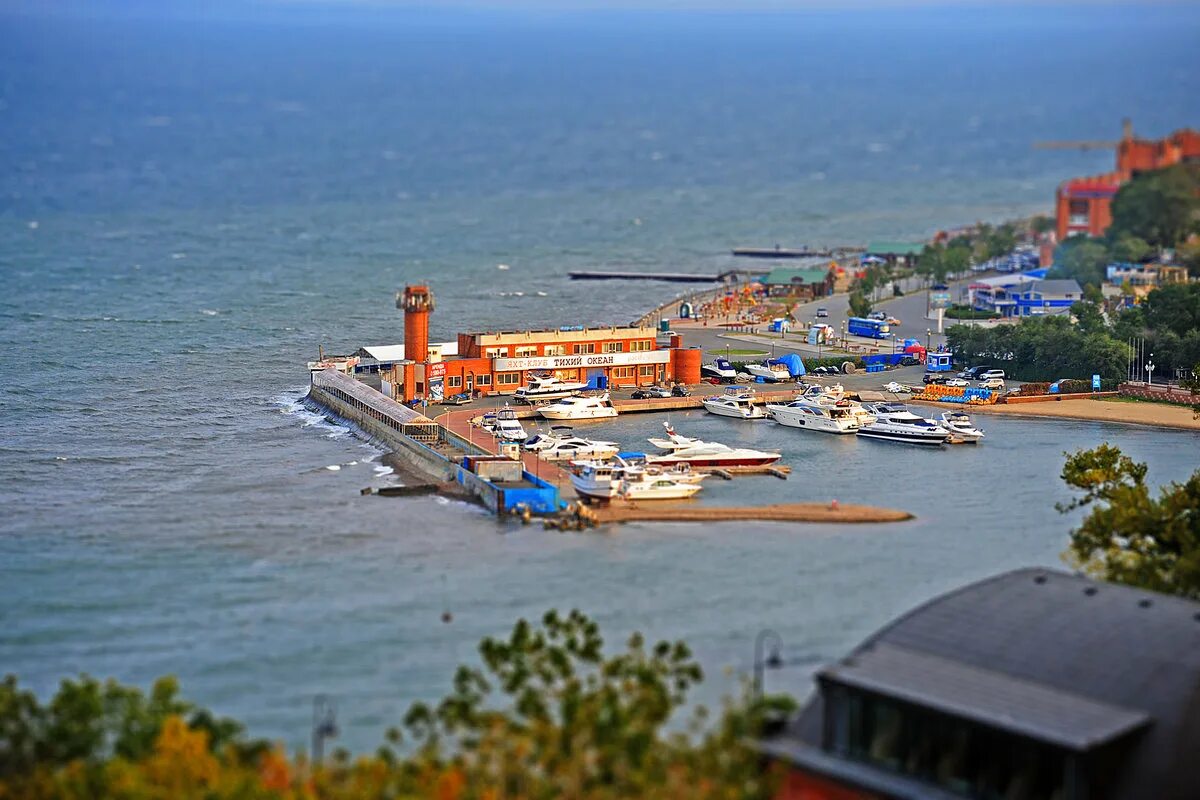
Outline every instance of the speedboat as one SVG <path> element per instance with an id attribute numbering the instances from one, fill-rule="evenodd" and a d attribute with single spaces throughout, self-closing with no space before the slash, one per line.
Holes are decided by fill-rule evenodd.
<path id="1" fill-rule="evenodd" d="M 869 424 L 860 426 L 856 433 L 861 437 L 871 438 L 915 444 L 938 446 L 947 442 L 951 435 L 949 430 L 936 422 L 912 413 L 901 403 L 875 403 L 864 405 L 865 409 L 875 416 L 875 421 Z"/>
<path id="2" fill-rule="evenodd" d="M 588 388 L 588 384 L 579 382 L 564 382 L 552 375 L 534 375 L 530 374 L 528 385 L 518 388 L 514 395 L 515 399 L 522 402 L 530 402 L 568 397 Z"/>
<path id="3" fill-rule="evenodd" d="M 577 462 L 576 467 L 570 474 L 572 485 L 579 494 L 592 498 L 609 499 L 619 496 L 631 499 L 679 499 L 689 497 L 701 490 L 700 481 L 704 476 L 699 473 L 685 473 L 632 465 L 619 458 L 614 462 L 599 462 L 591 461 Z"/>
<path id="4" fill-rule="evenodd" d="M 974 427 L 972 420 L 967 413 L 960 411 L 946 410 L 937 419 L 949 430 L 951 435 L 949 440 L 950 444 L 963 443 L 978 443 L 984 436 L 984 432 Z"/>
<path id="5" fill-rule="evenodd" d="M 669 420 L 665 420 L 663 424 L 667 435 L 667 439 L 652 437 L 648 439 L 649 443 L 655 447 L 664 450 L 671 451 L 694 445 L 702 441 L 697 438 L 686 437 L 678 434 L 674 429 Z"/>
<path id="6" fill-rule="evenodd" d="M 766 412 L 759 406 L 754 404 L 756 398 L 753 390 L 739 387 L 730 387 L 722 395 L 706 397 L 702 400 L 703 407 L 709 412 L 717 415 L 745 419 L 761 419 L 767 416 Z"/>
<path id="7" fill-rule="evenodd" d="M 527 439 L 527 434 L 517 417 L 515 411 L 506 403 L 504 407 L 496 412 L 494 421 L 491 430 L 492 434 L 498 438 L 509 441 L 523 441 Z"/>
<path id="8" fill-rule="evenodd" d="M 807 385 L 805 390 L 796 395 L 794 399 L 817 403 L 825 406 L 841 408 L 847 410 L 859 426 L 869 424 L 874 421 L 874 416 L 864 408 L 862 404 L 846 397 L 843 387 L 839 384 L 834 384 L 828 387 L 816 385 Z"/>
<path id="9" fill-rule="evenodd" d="M 688 498 L 699 492 L 702 487 L 697 483 L 685 483 L 663 476 L 655 476 L 646 471 L 639 473 L 625 473 L 617 488 L 616 496 L 628 500 L 667 500 Z"/>
<path id="10" fill-rule="evenodd" d="M 555 420 L 589 420 L 616 417 L 618 413 L 616 409 L 612 404 L 607 392 L 598 397 L 584 396 L 564 397 L 551 404 L 545 406 L 538 409 L 538 413 L 545 418 Z"/>
<path id="11" fill-rule="evenodd" d="M 549 461 L 567 461 L 584 458 L 607 459 L 616 455 L 621 448 L 614 442 L 589 440 L 569 433 L 570 427 L 556 426 L 549 433 L 537 432 L 523 443 L 524 450 L 537 453 L 539 458 Z"/>
<path id="12" fill-rule="evenodd" d="M 904 384 L 894 381 L 887 383 L 883 388 L 884 391 L 895 394 L 912 394 L 914 389 Z"/>
<path id="13" fill-rule="evenodd" d="M 768 404 L 766 408 L 772 417 L 782 425 L 837 434 L 853 434 L 860 428 L 859 423 L 850 407 L 849 401 L 844 400 L 830 403 L 808 398 L 801 398 L 786 404 Z"/>
<path id="14" fill-rule="evenodd" d="M 710 364 L 705 364 L 701 366 L 701 375 L 705 377 L 717 379 L 723 381 L 732 381 L 736 379 L 737 371 L 727 359 L 721 358 L 717 358 Z"/>
<path id="15" fill-rule="evenodd" d="M 756 378 L 760 377 L 769 382 L 781 382 L 791 380 L 792 376 L 786 365 L 778 362 L 772 363 L 769 359 L 760 364 L 746 364 L 745 371 Z"/>

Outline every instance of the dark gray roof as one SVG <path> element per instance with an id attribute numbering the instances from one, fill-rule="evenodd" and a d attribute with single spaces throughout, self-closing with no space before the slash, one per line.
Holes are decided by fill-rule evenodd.
<path id="1" fill-rule="evenodd" d="M 1145 712 L 1125 709 L 987 669 L 901 647 L 880 643 L 865 648 L 852 657 L 821 671 L 821 679 L 877 693 L 1078 751 L 1083 751 L 1116 738 L 1146 724 L 1150 719 Z"/>
<path id="2" fill-rule="evenodd" d="M 1073 279 L 1044 279 L 1024 282 L 1009 288 L 1010 293 L 1038 292 L 1044 295 L 1061 295 L 1072 294 L 1080 297 L 1083 291 L 1077 281 Z"/>
<path id="3" fill-rule="evenodd" d="M 1092 717 L 1093 731 L 1118 729 L 1119 710 L 1149 717 L 1149 726 L 1136 738 L 1114 785 L 1105 794 L 1111 798 L 1200 798 L 1200 603 L 1092 580 L 1052 570 L 1026 569 L 1006 573 L 942 595 L 902 616 L 863 643 L 848 658 L 857 662 L 882 645 L 961 666 L 972 677 L 987 672 L 988 679 L 1035 685 L 1060 697 L 1073 714 L 1083 715 L 1083 708 L 1105 707 L 1113 713 L 1103 723 Z M 823 699 L 818 693 L 786 733 L 798 745 L 819 747 Z M 1023 724 L 1039 728 L 1030 734 L 1051 741 L 1063 734 L 1060 724 L 1030 714 Z M 830 676 L 849 675 L 847 662 L 830 667 Z M 1079 716 L 1072 725 L 1076 734 L 1088 727 Z M 939 687 L 926 684 L 922 691 L 935 693 Z M 881 682 L 888 676 L 877 670 Z"/>

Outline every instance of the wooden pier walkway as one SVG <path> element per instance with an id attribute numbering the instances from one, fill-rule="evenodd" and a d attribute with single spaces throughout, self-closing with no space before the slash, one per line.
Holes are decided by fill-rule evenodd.
<path id="1" fill-rule="evenodd" d="M 738 521 L 876 523 L 896 522 L 913 519 L 913 515 L 904 511 L 852 504 L 794 503 L 736 507 L 721 507 L 687 503 L 662 502 L 646 503 L 614 501 L 605 506 L 589 506 L 585 513 L 593 518 L 597 524 L 639 521 L 670 521 L 683 522 Z"/>

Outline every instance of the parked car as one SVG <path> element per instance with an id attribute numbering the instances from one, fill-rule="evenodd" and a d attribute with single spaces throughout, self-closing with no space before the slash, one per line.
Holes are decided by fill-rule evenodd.
<path id="1" fill-rule="evenodd" d="M 825 318 L 829 317 L 829 313 L 827 307 L 818 307 L 816 311 L 816 318 Z"/>
<path id="2" fill-rule="evenodd" d="M 949 380 L 950 376 L 944 373 L 936 373 L 926 372 L 923 376 L 922 380 L 924 384 L 944 384 Z"/>
<path id="3" fill-rule="evenodd" d="M 986 381 L 995 378 L 1003 382 L 1006 377 L 1004 370 L 992 369 L 986 369 L 975 376 L 977 381 Z"/>
<path id="4" fill-rule="evenodd" d="M 468 403 L 473 399 L 469 392 L 461 392 L 445 398 L 444 404 L 451 405 L 462 405 Z"/>
<path id="5" fill-rule="evenodd" d="M 1004 379 L 999 377 L 991 377 L 979 382 L 980 388 L 1002 391 L 1006 389 L 1006 385 Z"/>
<path id="6" fill-rule="evenodd" d="M 983 366 L 972 366 L 958 373 L 957 377 L 968 380 L 978 380 L 981 373 L 989 369 L 989 367 Z"/>
<path id="7" fill-rule="evenodd" d="M 881 311 L 876 311 L 868 313 L 868 319 L 876 320 L 881 321 L 886 321 L 888 317 L 886 313 Z"/>
<path id="8" fill-rule="evenodd" d="M 964 379 L 955 377 L 945 381 L 945 385 L 952 387 L 965 387 L 969 386 L 969 382 Z"/>
<path id="9" fill-rule="evenodd" d="M 901 324 L 901 320 L 893 316 L 889 316 L 885 319 L 889 326 L 898 326 Z"/>
<path id="10" fill-rule="evenodd" d="M 692 393 L 685 385 L 677 384 L 672 387 L 670 394 L 675 397 L 689 397 Z"/>
<path id="11" fill-rule="evenodd" d="M 631 395 L 632 399 L 653 399 L 670 398 L 672 395 L 672 391 L 664 387 L 656 386 L 650 386 L 635 390 Z"/>
<path id="12" fill-rule="evenodd" d="M 912 355 L 904 355 L 900 361 L 901 366 L 910 366 L 917 365 L 921 363 L 919 357 Z"/>

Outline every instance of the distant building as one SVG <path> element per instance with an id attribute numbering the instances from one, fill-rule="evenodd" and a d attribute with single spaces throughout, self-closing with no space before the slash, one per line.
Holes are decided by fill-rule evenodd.
<path id="1" fill-rule="evenodd" d="M 771 271 L 762 281 L 769 295 L 773 297 L 783 297 L 801 300 L 810 300 L 826 296 L 832 293 L 836 277 L 834 265 L 827 260 L 817 260 L 812 266 L 797 268 L 778 268 Z"/>
<path id="2" fill-rule="evenodd" d="M 1181 800 L 1200 797 L 1200 603 L 1046 570 L 1022 569 L 984 580 L 935 598 L 884 627 L 841 660 L 817 672 L 817 693 L 787 727 L 758 743 L 762 753 L 787 769 L 777 800 L 850 800 L 982 798 L 1076 800 Z"/>
<path id="3" fill-rule="evenodd" d="M 1164 168 L 1178 163 L 1200 160 L 1200 132 L 1190 129 L 1181 129 L 1160 140 L 1137 139 L 1128 125 L 1116 149 L 1116 171 L 1100 175 L 1071 179 L 1059 185 L 1056 196 L 1056 234 L 1060 242 L 1073 235 L 1102 236 L 1112 222 L 1111 203 L 1119 188 L 1140 172 Z"/>
<path id="4" fill-rule="evenodd" d="M 980 282 L 971 286 L 974 309 L 998 314 L 1003 317 L 1024 317 L 1067 312 L 1076 303 L 1082 299 L 1082 290 L 1078 282 L 1072 279 L 1032 279 L 1022 276 L 1014 276 L 1013 280 L 1002 282 Z"/>

